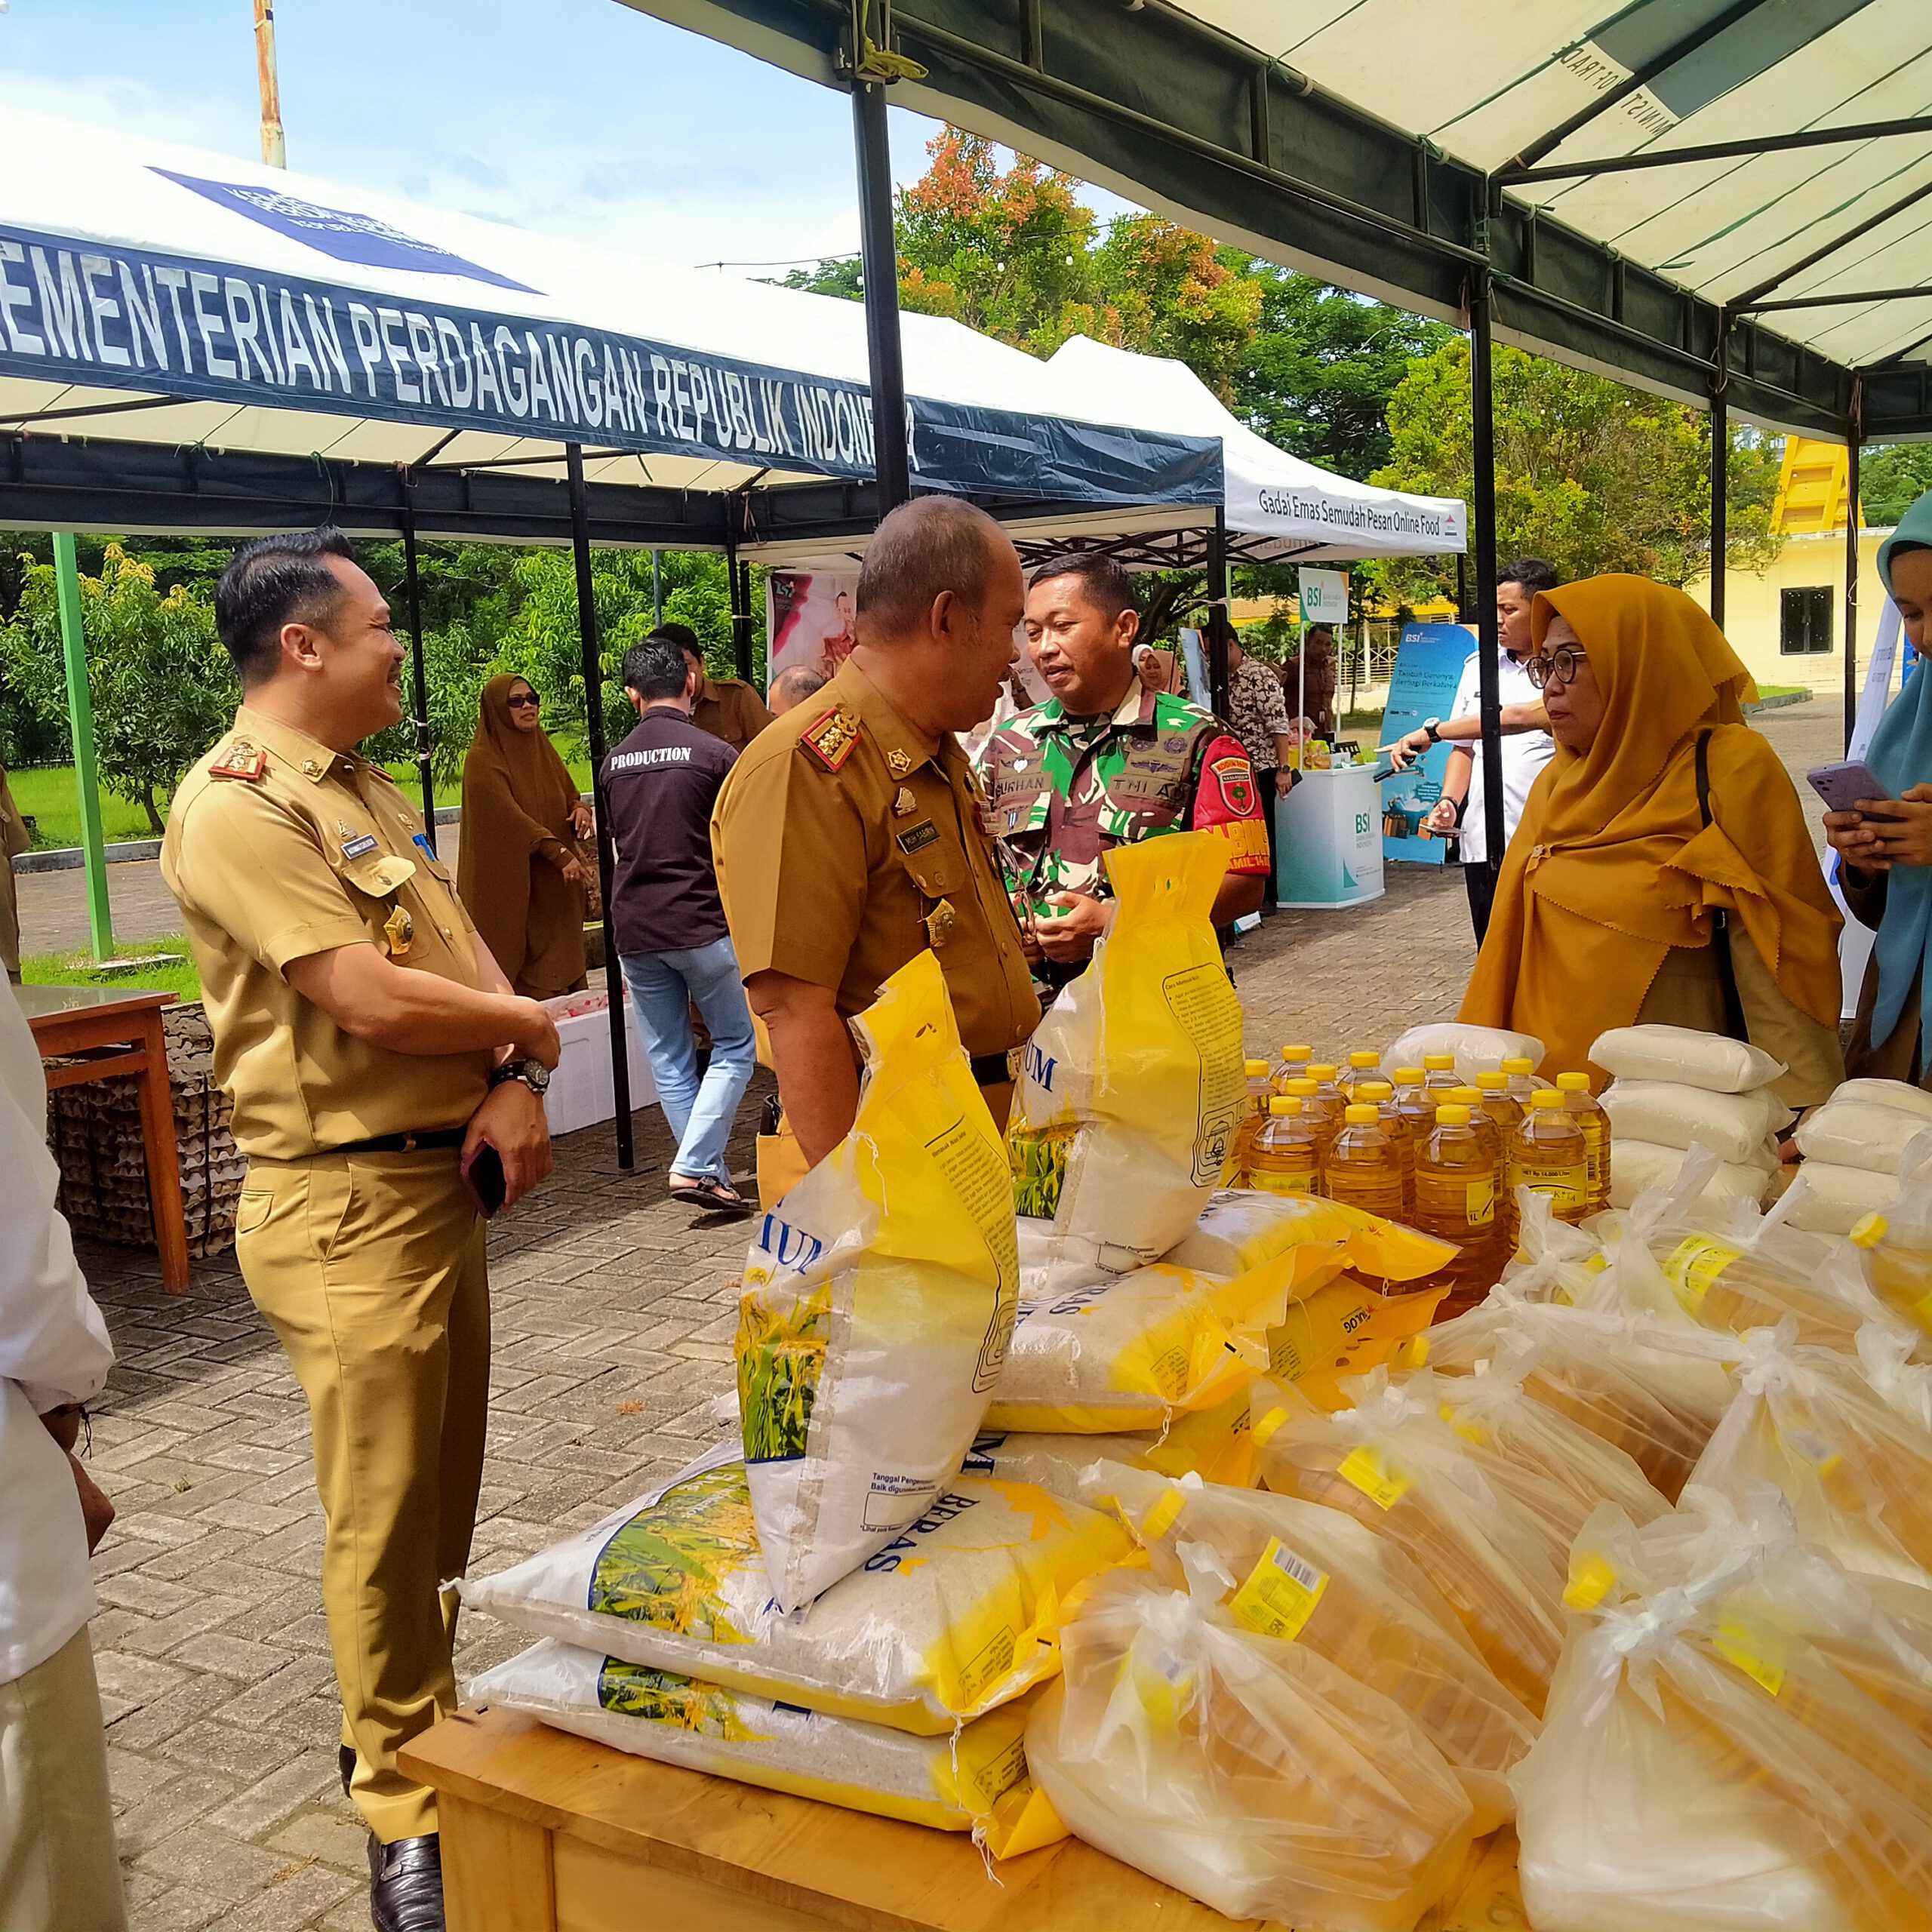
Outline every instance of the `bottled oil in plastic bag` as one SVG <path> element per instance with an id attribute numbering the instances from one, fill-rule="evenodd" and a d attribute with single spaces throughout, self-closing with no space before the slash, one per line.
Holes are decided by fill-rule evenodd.
<path id="1" fill-rule="evenodd" d="M 1270 1099 L 1268 1118 L 1256 1134 L 1248 1153 L 1247 1186 L 1257 1190 L 1275 1194 L 1313 1194 L 1318 1189 L 1323 1145 L 1314 1125 L 1305 1117 L 1303 1100 L 1299 1097 L 1276 1095 Z"/>
<path id="2" fill-rule="evenodd" d="M 1438 1278 L 1450 1290 L 1441 1310 L 1444 1321 L 1481 1301 L 1500 1277 L 1502 1262 L 1499 1164 L 1491 1137 L 1475 1126 L 1468 1106 L 1448 1104 L 1436 1108 L 1434 1126 L 1416 1153 L 1413 1226 L 1458 1247 L 1458 1254 Z"/>
<path id="3" fill-rule="evenodd" d="M 1589 1075 L 1580 1071 L 1559 1074 L 1555 1084 L 1564 1097 L 1564 1110 L 1583 1131 L 1586 1155 L 1586 1216 L 1602 1211 L 1609 1206 L 1611 1180 L 1611 1135 L 1609 1117 L 1592 1094 Z"/>
<path id="4" fill-rule="evenodd" d="M 1367 1103 L 1349 1105 L 1344 1110 L 1343 1128 L 1330 1146 L 1322 1174 L 1323 1190 L 1331 1198 L 1387 1220 L 1401 1220 L 1405 1211 L 1400 1150 L 1382 1122 L 1377 1107 Z"/>
<path id="5" fill-rule="evenodd" d="M 1901 1159 L 1899 1197 L 1889 1209 L 1864 1217 L 1852 1229 L 1850 1239 L 1859 1251 L 1864 1278 L 1877 1300 L 1921 1335 L 1932 1337 L 1932 1133 L 1914 1136 Z"/>

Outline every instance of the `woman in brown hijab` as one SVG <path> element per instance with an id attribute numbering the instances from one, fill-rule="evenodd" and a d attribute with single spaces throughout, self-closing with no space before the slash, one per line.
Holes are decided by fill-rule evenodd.
<path id="1" fill-rule="evenodd" d="M 518 995 L 542 999 L 581 988 L 586 983 L 583 924 L 592 878 L 575 844 L 592 826 L 565 763 L 541 728 L 539 698 L 525 679 L 507 674 L 490 680 L 481 693 L 479 721 L 464 764 L 458 888 L 475 925 Z"/>

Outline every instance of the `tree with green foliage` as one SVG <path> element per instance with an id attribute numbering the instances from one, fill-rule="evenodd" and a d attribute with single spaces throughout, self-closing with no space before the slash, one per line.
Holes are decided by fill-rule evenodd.
<path id="1" fill-rule="evenodd" d="M 165 829 L 161 804 L 192 761 L 211 746 L 231 718 L 239 691 L 215 631 L 211 605 L 181 582 L 164 592 L 150 565 L 110 541 L 104 548 L 99 574 L 80 576 L 82 611 L 98 761 L 107 788 L 141 806 L 155 836 Z M 0 628 L 0 664 L 17 700 L 46 725 L 68 731 L 68 708 L 57 586 L 53 565 L 29 559 L 23 564 L 20 597 L 11 622 Z"/>
<path id="2" fill-rule="evenodd" d="M 1863 518 L 1867 528 L 1883 528 L 1895 525 L 1914 500 L 1932 488 L 1932 443 L 1875 445 L 1860 452 L 1860 490 Z"/>
<path id="3" fill-rule="evenodd" d="M 1690 408 L 1509 346 L 1497 346 L 1494 368 L 1498 555 L 1545 557 L 1567 578 L 1626 571 L 1678 587 L 1709 569 L 1709 417 Z M 1389 404 L 1391 459 L 1371 479 L 1385 487 L 1470 500 L 1473 478 L 1468 342 L 1457 336 L 1411 365 Z M 1770 525 L 1780 472 L 1780 446 L 1757 432 L 1732 425 L 1728 460 L 1727 562 L 1732 569 L 1762 569 L 1780 546 Z M 1454 589 L 1453 558 L 1415 558 L 1373 568 L 1399 595 Z"/>

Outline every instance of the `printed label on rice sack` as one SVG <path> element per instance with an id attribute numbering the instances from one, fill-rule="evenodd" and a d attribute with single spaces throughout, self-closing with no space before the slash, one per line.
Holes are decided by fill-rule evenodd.
<path id="1" fill-rule="evenodd" d="M 742 1700 L 719 1687 L 698 1683 L 689 1677 L 605 1657 L 598 1670 L 597 1695 L 601 1708 L 688 1732 L 736 1742 L 763 1741 L 743 1720 Z"/>
<path id="2" fill-rule="evenodd" d="M 1192 1178 L 1198 1187 L 1216 1186 L 1249 1100 L 1241 1045 L 1242 1018 L 1239 1001 L 1224 966 L 1216 961 L 1191 967 L 1164 978 L 1161 987 L 1169 1009 L 1199 1060 Z"/>
<path id="3" fill-rule="evenodd" d="M 1020 1275 L 1014 1204 L 1006 1170 L 986 1160 L 981 1134 L 962 1119 L 927 1143 L 928 1152 L 981 1235 L 998 1271 L 988 1326 L 971 1383 L 975 1394 L 991 1390 L 1005 1361 L 1017 1314 L 1017 1293 L 1001 1293 L 1000 1284 L 1016 1284 Z"/>

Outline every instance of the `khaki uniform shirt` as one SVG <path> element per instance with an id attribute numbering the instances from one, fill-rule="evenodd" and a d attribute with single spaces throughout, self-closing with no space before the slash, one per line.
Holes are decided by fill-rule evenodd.
<path id="1" fill-rule="evenodd" d="M 162 852 L 162 871 L 185 917 L 214 1036 L 215 1077 L 232 1097 L 235 1140 L 254 1158 L 294 1159 L 368 1138 L 463 1125 L 485 1097 L 491 1054 L 409 1055 L 354 1038 L 291 988 L 283 974 L 290 961 L 349 945 L 371 943 L 398 965 L 473 987 L 480 985 L 473 931 L 448 871 L 428 851 L 420 817 L 381 769 L 244 707 L 232 731 L 191 769 L 176 794 Z"/>
<path id="2" fill-rule="evenodd" d="M 32 838 L 12 798 L 4 767 L 0 767 L 0 967 L 10 974 L 17 974 L 21 964 L 16 882 L 11 860 L 29 850 Z"/>
<path id="3" fill-rule="evenodd" d="M 740 751 L 773 721 L 773 715 L 751 685 L 739 678 L 714 679 L 706 675 L 694 703 L 691 721 L 699 728 Z"/>
<path id="4" fill-rule="evenodd" d="M 865 674 L 849 660 L 824 690 L 780 718 L 739 759 L 724 783 L 712 820 L 712 844 L 740 971 L 746 979 L 768 969 L 834 990 L 838 1013 L 848 1018 L 872 1004 L 880 984 L 930 944 L 939 958 L 966 1051 L 975 1059 L 1004 1054 L 1029 1037 L 1040 1016 L 1017 927 L 993 858 L 983 799 L 965 754 L 950 737 L 929 757 Z"/>

